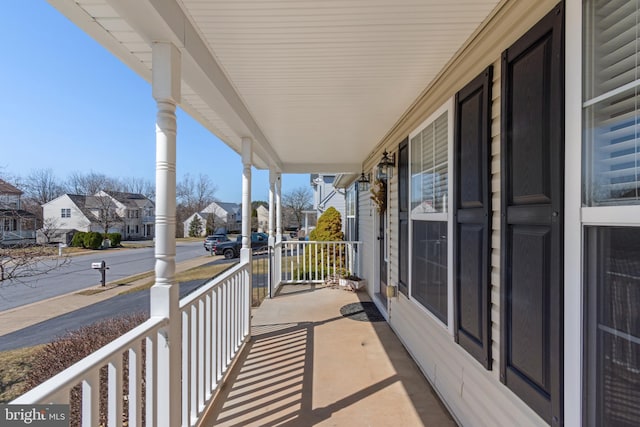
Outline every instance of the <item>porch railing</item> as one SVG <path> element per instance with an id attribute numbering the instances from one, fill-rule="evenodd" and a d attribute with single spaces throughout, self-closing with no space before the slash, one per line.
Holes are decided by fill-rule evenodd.
<path id="1" fill-rule="evenodd" d="M 157 347 L 159 331 L 168 324 L 168 319 L 160 317 L 153 317 L 35 388 L 11 402 L 13 404 L 46 404 L 50 403 L 65 404 L 71 403 L 71 394 L 74 388 L 81 386 L 78 394 L 74 397 L 80 399 L 81 426 L 100 426 L 100 415 L 101 369 L 107 366 L 107 418 L 111 425 L 121 425 L 124 398 L 123 377 L 123 353 L 127 354 L 128 363 L 127 398 L 128 409 L 127 413 L 130 426 L 142 426 L 142 415 L 143 401 L 146 401 L 146 425 L 154 425 L 154 398 L 157 394 L 154 368 L 157 363 Z M 145 374 L 145 397 L 142 396 L 142 374 L 144 368 Z"/>
<path id="2" fill-rule="evenodd" d="M 334 274 L 345 273 L 360 275 L 359 249 L 361 242 L 353 241 L 331 241 L 327 242 L 317 241 L 283 241 L 276 244 L 275 248 L 274 273 L 274 294 L 280 284 L 293 283 L 322 283 L 328 275 Z"/>
<path id="3" fill-rule="evenodd" d="M 73 400 L 79 400 L 80 426 L 100 426 L 101 391 L 101 372 L 105 367 L 107 372 L 106 391 L 107 395 L 106 416 L 108 426 L 122 425 L 126 419 L 129 426 L 143 426 L 142 415 L 144 410 L 145 426 L 157 426 L 157 398 L 160 392 L 158 377 L 168 373 L 158 371 L 158 344 L 165 341 L 159 337 L 170 320 L 162 317 L 153 317 L 10 403 L 15 404 L 39 404 L 56 403 L 69 404 Z M 249 335 L 250 327 L 250 262 L 244 262 L 236 266 L 180 301 L 182 364 L 182 390 L 171 390 L 177 397 L 181 394 L 182 410 L 182 426 L 190 426 L 195 424 L 212 397 Z M 79 395 L 73 396 L 73 390 L 79 388 Z M 125 366 L 129 369 L 125 376 Z"/>
<path id="4" fill-rule="evenodd" d="M 242 263 L 202 288 L 182 299 L 180 303 L 182 319 L 182 426 L 194 425 L 206 407 L 235 357 L 250 334 L 251 281 L 249 263 Z"/>

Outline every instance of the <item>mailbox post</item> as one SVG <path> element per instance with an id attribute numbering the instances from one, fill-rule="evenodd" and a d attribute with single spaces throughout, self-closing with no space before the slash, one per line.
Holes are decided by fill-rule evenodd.
<path id="1" fill-rule="evenodd" d="M 91 264 L 91 268 L 97 270 L 99 270 L 101 274 L 101 286 L 104 287 L 106 286 L 106 270 L 110 268 L 106 266 L 106 262 L 104 260 L 100 262 L 95 262 Z"/>

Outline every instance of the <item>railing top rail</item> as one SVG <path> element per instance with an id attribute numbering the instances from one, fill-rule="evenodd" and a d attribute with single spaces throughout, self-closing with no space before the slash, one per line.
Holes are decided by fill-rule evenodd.
<path id="1" fill-rule="evenodd" d="M 240 262 L 235 266 L 227 270 L 220 275 L 214 278 L 206 284 L 195 291 L 184 297 L 180 301 L 179 306 L 181 310 L 198 300 L 203 295 L 219 285 L 230 277 L 247 268 L 249 264 L 248 262 Z"/>
<path id="2" fill-rule="evenodd" d="M 148 336 L 153 332 L 168 324 L 168 319 L 163 317 L 152 317 L 123 335 L 69 367 L 33 389 L 12 401 L 11 404 L 34 404 L 40 402 L 47 402 L 47 400 L 56 395 L 62 389 L 74 386 L 82 380 L 88 371 L 97 367 L 102 367 L 111 359 L 116 355 L 120 355 L 131 347 L 132 343 Z"/>

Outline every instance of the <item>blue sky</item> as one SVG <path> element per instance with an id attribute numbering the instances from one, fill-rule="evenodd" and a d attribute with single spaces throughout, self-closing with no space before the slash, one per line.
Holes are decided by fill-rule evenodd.
<path id="1" fill-rule="evenodd" d="M 3 3 L 3 12 L 0 16 L 0 35 L 5 42 L 0 69 L 0 88 L 3 100 L 0 104 L 0 166 L 3 172 L 25 176 L 33 169 L 51 168 L 62 181 L 73 171 L 87 172 L 92 170 L 114 177 L 138 177 L 155 180 L 155 122 L 156 106 L 151 94 L 151 86 L 43 0 L 8 0 Z M 207 174 L 217 186 L 216 196 L 219 200 L 239 202 L 241 198 L 241 160 L 237 154 L 180 109 L 178 115 L 177 171 L 178 179 L 186 173 L 194 175 Z M 268 200 L 268 172 L 253 170 L 252 196 L 253 200 Z M 309 184 L 309 175 L 283 175 L 283 192 Z"/>

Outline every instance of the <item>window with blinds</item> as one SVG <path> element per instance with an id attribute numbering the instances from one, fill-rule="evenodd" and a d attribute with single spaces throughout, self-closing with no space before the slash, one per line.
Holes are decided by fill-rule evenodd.
<path id="1" fill-rule="evenodd" d="M 417 219 L 421 214 L 440 213 L 446 212 L 448 179 L 448 113 L 445 112 L 411 138 L 411 208 L 412 218 Z"/>
<path id="2" fill-rule="evenodd" d="M 640 0 L 585 0 L 584 18 L 584 80 L 585 84 L 583 109 L 585 126 L 584 173 L 584 204 L 590 206 L 640 204 L 640 37 Z"/>
<path id="3" fill-rule="evenodd" d="M 441 114 L 437 112 L 424 125 L 411 134 L 409 139 L 410 179 L 410 208 L 411 230 L 407 230 L 407 234 L 411 236 L 411 275 L 409 291 L 412 298 L 428 310 L 446 325 L 448 321 L 448 235 L 448 217 L 447 212 L 448 186 L 449 110 L 445 109 Z"/>
<path id="4" fill-rule="evenodd" d="M 357 183 L 353 183 L 347 190 L 346 195 L 346 213 L 345 240 L 350 241 L 358 241 L 357 213 L 357 202 L 358 194 Z"/>

